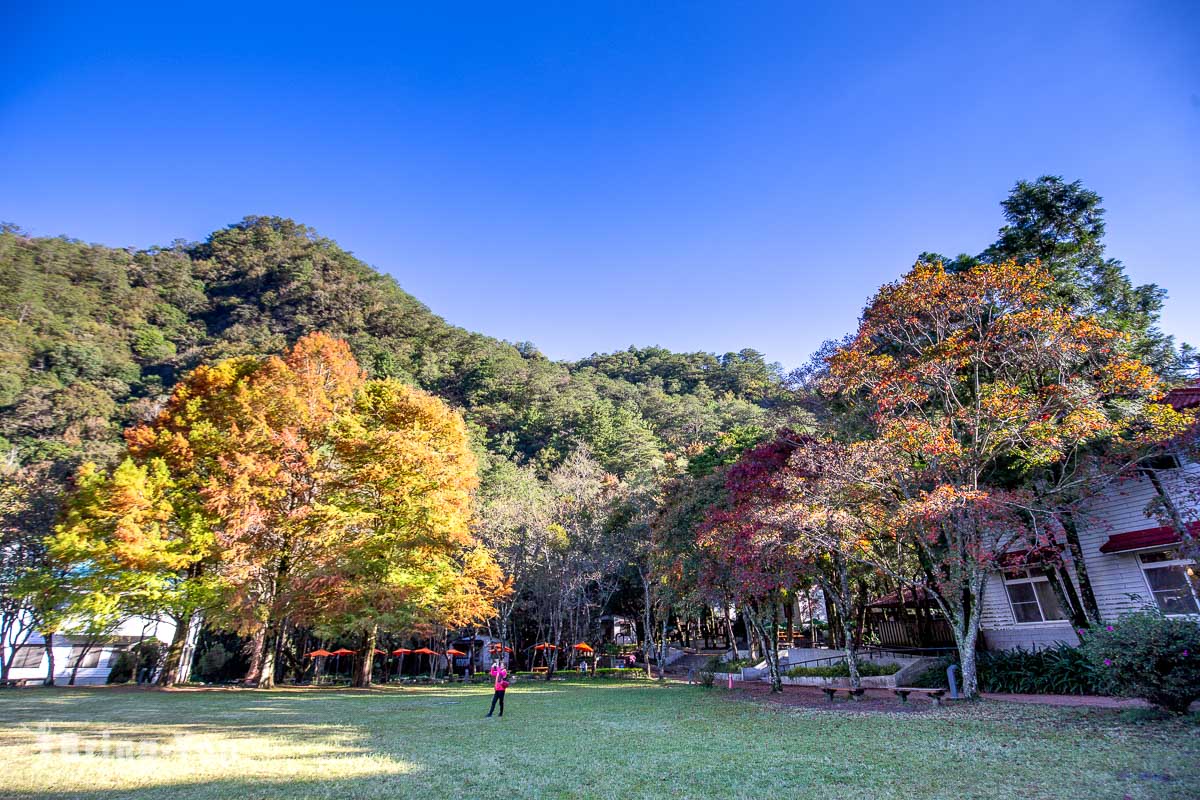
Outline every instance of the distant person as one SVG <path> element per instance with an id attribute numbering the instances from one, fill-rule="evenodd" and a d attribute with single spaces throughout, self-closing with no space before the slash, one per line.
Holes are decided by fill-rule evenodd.
<path id="1" fill-rule="evenodd" d="M 588 673 L 588 666 L 586 661 L 581 660 L 579 664 L 578 669 L 581 675 L 586 676 Z"/>
<path id="2" fill-rule="evenodd" d="M 508 672 L 501 662 L 497 661 L 493 665 L 489 673 L 494 680 L 494 694 L 492 700 L 491 707 L 486 717 L 492 717 L 498 702 L 499 704 L 499 716 L 502 717 L 504 712 L 504 701 L 505 693 L 510 684 L 508 680 Z"/>

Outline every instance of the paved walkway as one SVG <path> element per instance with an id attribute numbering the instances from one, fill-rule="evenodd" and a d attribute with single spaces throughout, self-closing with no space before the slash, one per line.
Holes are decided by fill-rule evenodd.
<path id="1" fill-rule="evenodd" d="M 1139 708 L 1147 708 L 1151 706 L 1145 701 L 1138 699 L 1083 695 L 1053 695 L 998 693 L 981 693 L 982 697 L 989 700 L 1020 703 L 1075 707 L 1087 707 L 1116 709 Z"/>

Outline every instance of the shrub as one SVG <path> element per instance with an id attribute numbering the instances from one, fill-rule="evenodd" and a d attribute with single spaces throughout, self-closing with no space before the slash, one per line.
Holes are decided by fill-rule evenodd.
<path id="1" fill-rule="evenodd" d="M 1091 662 L 1101 687 L 1109 693 L 1120 696 L 1142 698 L 1156 706 L 1176 714 L 1185 713 L 1191 703 L 1200 697 L 1200 628 L 1195 622 L 1168 618 L 1154 610 L 1126 615 L 1104 629 L 1086 633 L 1081 649 Z"/>
<path id="2" fill-rule="evenodd" d="M 700 685 L 706 688 L 711 688 L 714 686 L 715 678 L 714 672 L 706 670 L 698 672 L 698 681 Z"/>
<path id="3" fill-rule="evenodd" d="M 809 667 L 799 666 L 791 668 L 785 673 L 787 677 L 817 677 L 830 678 L 849 677 L 849 668 L 846 662 L 842 661 L 832 665 L 820 667 Z M 868 661 L 859 663 L 859 676 L 864 677 L 886 676 L 900 672 L 901 666 L 895 663 L 877 663 Z"/>
<path id="4" fill-rule="evenodd" d="M 595 671 L 596 677 L 624 679 L 630 680 L 645 679 L 646 675 L 643 669 L 629 669 L 603 668 Z"/>
<path id="5" fill-rule="evenodd" d="M 1080 649 L 1063 643 L 1047 649 L 1031 651 L 1020 648 L 1004 651 L 979 652 L 977 659 L 979 686 L 982 691 L 1033 694 L 1093 694 L 1100 690 L 1091 660 Z"/>
<path id="6" fill-rule="evenodd" d="M 937 688 L 948 689 L 946 670 L 955 660 L 948 657 L 944 657 L 914 678 L 906 682 L 909 686 L 920 688 Z"/>
<path id="7" fill-rule="evenodd" d="M 118 653 L 107 678 L 107 684 L 120 684 L 129 682 L 133 678 L 133 674 L 136 661 L 136 656 L 127 650 Z"/>
<path id="8" fill-rule="evenodd" d="M 761 661 L 747 658 L 727 661 L 721 661 L 719 658 L 715 660 L 716 672 L 729 673 L 731 672 L 735 673 L 739 671 L 743 668 L 753 668 Z"/>

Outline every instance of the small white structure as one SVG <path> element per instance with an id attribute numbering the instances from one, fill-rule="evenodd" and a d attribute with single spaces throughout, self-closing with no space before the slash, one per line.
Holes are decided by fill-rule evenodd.
<path id="1" fill-rule="evenodd" d="M 170 644 L 175 632 L 175 623 L 168 618 L 131 617 L 110 634 L 89 647 L 87 637 L 69 633 L 56 634 L 53 639 L 55 681 L 56 685 L 66 685 L 78 664 L 75 685 L 104 685 L 119 653 L 143 641 L 156 638 L 164 647 Z M 11 681 L 40 682 L 46 680 L 49 664 L 43 637 L 34 632 L 26 643 L 17 649 L 9 675 Z"/>

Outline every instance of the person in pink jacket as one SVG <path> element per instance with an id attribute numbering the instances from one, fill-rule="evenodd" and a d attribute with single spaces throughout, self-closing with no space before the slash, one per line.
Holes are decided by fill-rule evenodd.
<path id="1" fill-rule="evenodd" d="M 504 711 L 504 699 L 506 690 L 509 686 L 508 676 L 508 672 L 501 662 L 497 661 L 493 665 L 489 673 L 494 680 L 494 687 L 495 691 L 492 699 L 491 708 L 486 716 L 491 717 L 496 709 L 497 701 L 499 704 L 499 716 L 503 717 Z"/>

